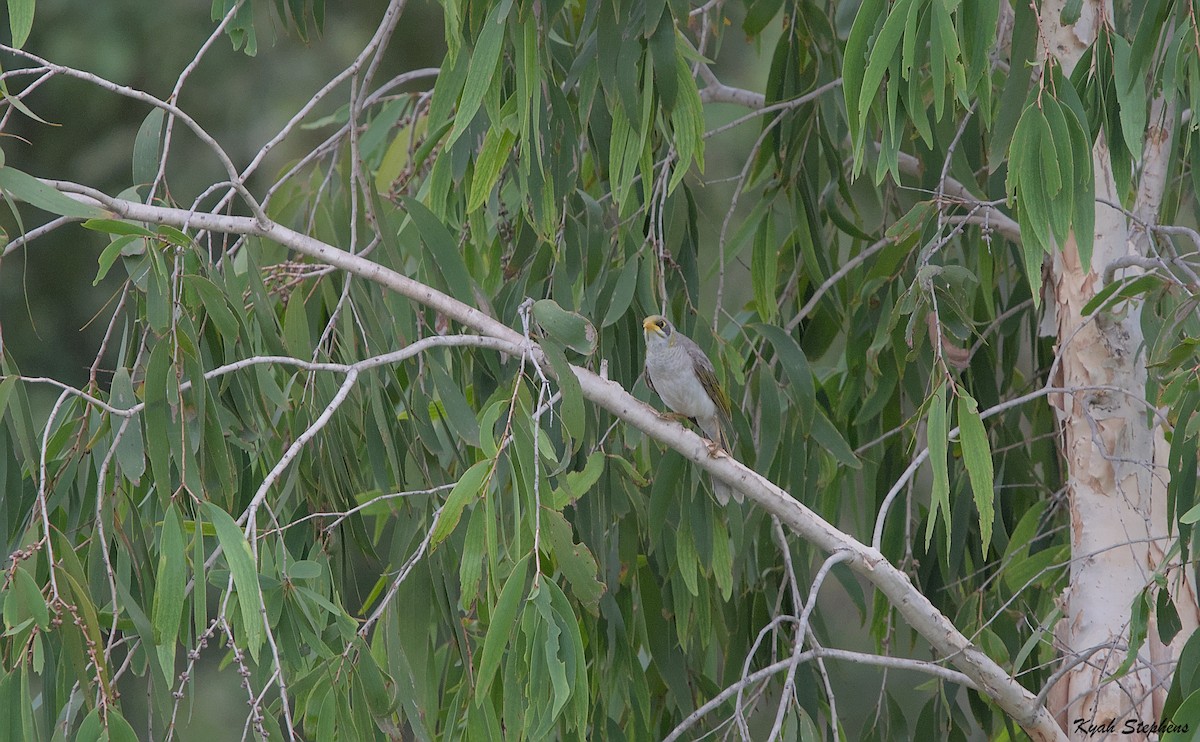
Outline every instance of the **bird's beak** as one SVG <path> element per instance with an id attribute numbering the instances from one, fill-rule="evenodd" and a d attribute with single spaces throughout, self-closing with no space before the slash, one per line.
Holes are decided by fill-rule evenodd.
<path id="1" fill-rule="evenodd" d="M 665 336 L 664 330 L 655 324 L 655 318 L 651 317 L 643 320 L 644 336 L 648 341 L 651 336 Z"/>

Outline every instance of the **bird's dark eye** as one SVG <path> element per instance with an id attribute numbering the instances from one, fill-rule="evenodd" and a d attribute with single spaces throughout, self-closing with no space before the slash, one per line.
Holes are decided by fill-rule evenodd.
<path id="1" fill-rule="evenodd" d="M 665 328 L 665 321 L 661 319 L 655 321 L 656 326 L 660 328 L 660 329 Z"/>

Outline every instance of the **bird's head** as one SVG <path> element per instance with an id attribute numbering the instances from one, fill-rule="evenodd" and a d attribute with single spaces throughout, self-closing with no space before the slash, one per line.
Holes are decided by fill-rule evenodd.
<path id="1" fill-rule="evenodd" d="M 644 334 L 645 340 L 648 346 L 660 346 L 668 344 L 674 332 L 674 328 L 670 322 L 664 317 L 660 315 L 650 315 L 643 322 Z"/>

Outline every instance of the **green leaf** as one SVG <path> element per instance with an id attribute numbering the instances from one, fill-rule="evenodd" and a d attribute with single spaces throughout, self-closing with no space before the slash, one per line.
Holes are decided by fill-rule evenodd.
<path id="1" fill-rule="evenodd" d="M 146 315 L 151 328 L 160 336 L 166 335 L 171 326 L 171 322 L 173 306 L 172 301 L 172 277 L 168 261 L 163 259 L 157 252 L 150 251 L 151 266 L 146 287 Z"/>
<path id="2" fill-rule="evenodd" d="M 12 582 L 4 601 L 4 621 L 10 633 L 31 621 L 44 631 L 49 628 L 49 610 L 39 587 L 24 565 L 18 565 L 13 573 Z"/>
<path id="3" fill-rule="evenodd" d="M 1049 216 L 1053 232 L 1060 246 L 1065 244 L 1069 233 L 1070 221 L 1072 217 L 1075 177 L 1070 131 L 1063 106 L 1056 100 L 1047 96 L 1043 102 L 1043 110 L 1046 117 L 1051 135 L 1049 139 L 1054 150 L 1054 159 L 1048 162 L 1057 163 L 1057 168 L 1047 166 L 1046 170 L 1056 170 L 1062 186 L 1061 190 L 1051 199 Z"/>
<path id="4" fill-rule="evenodd" d="M 217 537 L 231 571 L 236 589 L 245 636 L 246 647 L 256 662 L 264 637 L 264 627 L 260 613 L 261 594 L 257 569 L 250 546 L 239 527 L 229 514 L 212 502 L 204 500 L 203 505 L 208 521 L 214 525 Z"/>
<path id="5" fill-rule="evenodd" d="M 1038 18 L 1028 3 L 1016 3 L 1014 9 L 1014 23 L 1010 55 L 1011 63 L 997 110 L 988 149 L 988 166 L 990 172 L 995 172 L 1002 164 L 1010 162 L 1010 145 L 1016 125 L 1024 110 L 1023 105 L 1029 93 L 1029 85 L 1034 66 L 1030 63 L 1035 57 L 1039 37 Z"/>
<path id="6" fill-rule="evenodd" d="M 1007 155 L 1009 163 L 1005 184 L 1006 196 L 1010 204 L 1021 186 L 1021 179 L 1026 173 L 1017 165 L 1024 160 L 1025 152 L 1037 144 L 1033 140 L 1034 127 L 1033 120 L 1035 116 L 1040 115 L 1033 103 L 1029 103 L 1024 108 L 1017 121 Z"/>
<path id="7" fill-rule="evenodd" d="M 0 381 L 0 418 L 2 418 L 7 408 L 10 397 L 19 382 L 18 378 L 11 376 Z"/>
<path id="8" fill-rule="evenodd" d="M 374 161 L 397 122 L 410 106 L 409 100 L 404 97 L 399 97 L 387 103 L 371 120 L 359 142 L 360 150 L 364 159 Z"/>
<path id="9" fill-rule="evenodd" d="M 1194 729 L 1200 725 L 1200 689 L 1188 695 L 1179 705 L 1170 719 L 1172 725 L 1170 730 L 1160 736 L 1160 742 L 1188 742 L 1194 738 Z"/>
<path id="10" fill-rule="evenodd" d="M 1148 97 L 1145 82 L 1145 70 L 1133 68 L 1135 63 L 1131 58 L 1129 42 L 1119 34 L 1110 34 L 1109 38 L 1113 45 L 1113 70 L 1116 96 L 1119 107 L 1119 119 L 1125 144 L 1134 160 L 1140 160 L 1143 142 L 1146 132 Z"/>
<path id="11" fill-rule="evenodd" d="M 109 742 L 139 742 L 138 737 L 130 724 L 121 714 L 119 710 L 115 708 L 109 708 L 107 719 L 108 731 L 108 738 Z"/>
<path id="12" fill-rule="evenodd" d="M 628 257 L 616 279 L 608 308 L 601 324 L 602 329 L 608 327 L 620 320 L 630 307 L 636 289 L 639 269 L 639 261 L 636 254 Z"/>
<path id="13" fill-rule="evenodd" d="M 863 0 L 856 14 L 846 45 L 842 68 L 843 92 L 848 124 L 855 143 L 855 158 L 858 165 L 864 139 L 863 126 L 859 124 L 860 116 L 859 104 L 868 58 L 868 46 L 886 6 L 885 0 Z"/>
<path id="14" fill-rule="evenodd" d="M 690 526 L 685 522 L 675 531 L 675 564 L 687 590 L 694 597 L 699 595 L 698 574 L 698 558 L 695 545 Z"/>
<path id="15" fill-rule="evenodd" d="M 1200 520 L 1200 503 L 1198 503 L 1181 516 L 1180 517 L 1180 522 L 1187 525 L 1191 525 Z"/>
<path id="16" fill-rule="evenodd" d="M 571 526 L 560 512 L 544 509 L 541 515 L 542 526 L 548 542 L 543 547 L 548 546 L 577 600 L 593 615 L 597 615 L 599 600 L 606 587 L 598 578 L 598 564 L 590 549 L 584 544 L 575 542 Z"/>
<path id="17" fill-rule="evenodd" d="M 577 730 L 587 729 L 587 718 L 590 697 L 588 691 L 587 663 L 582 639 L 581 628 L 584 624 L 574 613 L 563 592 L 555 582 L 549 580 L 546 585 L 555 614 L 556 619 L 563 633 L 565 641 L 559 645 L 567 656 L 567 670 L 569 675 L 573 665 L 574 673 L 569 679 L 573 688 L 572 692 L 574 717 L 574 725 Z"/>
<path id="18" fill-rule="evenodd" d="M 771 342 L 790 383 L 791 388 L 789 394 L 796 402 L 801 415 L 802 424 L 810 424 L 816 408 L 816 397 L 811 368 L 805 355 L 794 337 L 781 328 L 771 325 L 758 324 L 751 326 L 765 338 Z"/>
<path id="19" fill-rule="evenodd" d="M 310 560 L 298 560 L 288 563 L 287 572 L 288 578 L 294 580 L 310 580 L 317 579 L 323 575 L 325 571 L 324 567 L 318 562 Z"/>
<path id="20" fill-rule="evenodd" d="M 766 323 L 773 323 L 777 315 L 778 289 L 777 291 L 779 255 L 786 250 L 776 243 L 774 232 L 774 222 L 769 212 L 757 226 L 753 242 L 751 264 L 751 276 L 756 309 L 761 319 Z"/>
<path id="21" fill-rule="evenodd" d="M 1155 614 L 1159 639 L 1163 645 L 1169 645 L 1182 628 L 1180 618 L 1173 599 L 1164 579 L 1157 592 L 1156 607 Z"/>
<path id="22" fill-rule="evenodd" d="M 976 400 L 960 386 L 958 390 L 957 410 L 963 456 L 979 515 L 983 556 L 987 556 L 991 538 L 994 515 L 994 477 L 993 464 L 989 441 L 978 411 Z"/>
<path id="23" fill-rule="evenodd" d="M 149 238 L 153 239 L 157 237 L 156 233 L 137 223 L 118 219 L 102 218 L 92 218 L 82 223 L 82 227 L 95 231 L 102 232 L 117 236 L 132 236 Z"/>
<path id="24" fill-rule="evenodd" d="M 158 562 L 152 610 L 152 623 L 160 661 L 163 666 L 164 675 L 168 678 L 174 677 L 174 664 L 177 638 L 185 599 L 186 571 L 186 561 L 183 531 L 177 507 L 173 502 L 168 507 L 164 516 L 159 544 Z"/>
<path id="25" fill-rule="evenodd" d="M 931 491 L 931 503 L 927 521 L 925 548 L 928 550 L 939 510 L 943 514 L 948 528 L 950 521 L 949 484 L 948 477 L 948 426 L 945 394 L 946 388 L 943 380 L 934 392 L 930 400 L 927 416 L 927 436 L 933 480 Z"/>
<path id="26" fill-rule="evenodd" d="M 464 611 L 471 611 L 478 597 L 482 573 L 482 567 L 487 547 L 484 521 L 491 517 L 487 508 L 477 508 L 472 512 L 464 541 L 459 565 L 460 605 Z"/>
<path id="27" fill-rule="evenodd" d="M 465 262 L 456 242 L 440 219 L 422 203 L 410 197 L 403 197 L 402 202 L 419 234 L 429 251 L 434 265 L 445 281 L 450 293 L 457 299 L 473 307 L 476 301 L 472 287 L 472 281 Z"/>
<path id="28" fill-rule="evenodd" d="M 721 593 L 723 600 L 727 601 L 731 598 L 733 587 L 733 557 L 729 534 L 724 523 L 720 519 L 712 518 L 713 529 L 712 540 L 713 548 L 711 569 L 718 588 Z"/>
<path id="29" fill-rule="evenodd" d="M 288 297 L 284 314 L 284 344 L 290 354 L 294 357 L 307 360 L 313 356 L 313 342 L 309 325 L 307 309 L 304 299 L 305 295 L 303 291 L 298 290 L 292 292 Z"/>
<path id="30" fill-rule="evenodd" d="M 516 137 L 516 133 L 501 125 L 496 125 L 489 129 L 475 164 L 475 168 L 467 203 L 467 211 L 472 212 L 479 208 L 487 198 L 498 180 L 501 170 L 512 154 L 512 150 Z"/>
<path id="31" fill-rule="evenodd" d="M 673 193 L 688 171 L 693 162 L 702 173 L 704 168 L 705 141 L 704 137 L 705 123 L 703 105 L 689 65 L 682 55 L 676 55 L 676 104 L 671 113 L 671 125 L 674 143 L 679 156 L 678 164 L 675 168 L 668 186 L 668 194 Z"/>
<path id="32" fill-rule="evenodd" d="M 164 500 L 172 493 L 169 440 L 167 431 L 171 421 L 171 411 L 167 402 L 168 376 L 170 369 L 170 343 L 158 342 L 152 348 L 146 368 L 145 383 L 145 406 L 143 414 L 148 452 L 157 495 Z"/>
<path id="33" fill-rule="evenodd" d="M 857 120 L 850 125 L 856 129 L 861 131 L 865 124 L 867 112 L 882 83 L 886 70 L 891 64 L 901 40 L 907 19 L 908 7 L 914 0 L 898 0 L 893 5 L 871 49 L 856 107 L 858 113 Z M 860 15 L 867 10 L 865 3 L 859 11 Z"/>
<path id="34" fill-rule="evenodd" d="M 377 719 L 385 718 L 394 711 L 398 703 L 395 681 L 384 674 L 366 644 L 361 639 L 357 642 L 359 646 L 358 658 L 354 665 L 354 670 L 362 684 L 368 707 L 372 716 Z"/>
<path id="35" fill-rule="evenodd" d="M 493 462 L 488 459 L 474 463 L 460 478 L 445 501 L 442 512 L 434 529 L 430 541 L 430 548 L 434 548 L 444 540 L 456 527 L 466 506 L 481 495 L 484 483 L 493 468 Z"/>
<path id="36" fill-rule="evenodd" d="M 673 111 L 678 93 L 678 78 L 676 72 L 676 33 L 674 21 L 669 8 L 665 5 L 658 17 L 658 21 L 648 41 L 648 48 L 653 66 L 655 88 L 658 92 L 662 109 L 669 113 Z M 647 21 L 653 21 L 649 14 L 654 11 L 647 9 Z"/>
<path id="37" fill-rule="evenodd" d="M 550 363 L 559 387 L 561 398 L 557 406 L 559 416 L 564 428 L 574 441 L 582 440 L 585 430 L 586 419 L 582 392 L 579 383 L 562 350 L 552 341 L 542 342 L 542 349 Z"/>
<path id="38" fill-rule="evenodd" d="M 917 202 L 905 215 L 890 225 L 884 235 L 896 243 L 902 242 L 924 228 L 926 221 L 935 210 L 933 202 L 927 200 Z"/>
<path id="39" fill-rule="evenodd" d="M 206 552 L 204 544 L 205 526 L 198 511 L 195 520 L 188 524 L 192 529 L 192 563 L 195 586 L 207 585 L 205 563 Z M 193 591 L 192 602 L 193 629 L 195 636 L 200 636 L 207 628 L 208 621 L 207 610 L 207 589 L 197 589 Z"/>
<path id="40" fill-rule="evenodd" d="M 80 725 L 76 733 L 75 742 L 100 742 L 104 733 L 104 728 L 100 713 L 101 709 L 97 707 L 90 711 Z"/>
<path id="41" fill-rule="evenodd" d="M 459 439 L 468 446 L 477 447 L 480 442 L 480 430 L 477 418 L 461 388 L 438 363 L 430 363 L 428 368 L 436 389 L 446 421 L 450 428 Z"/>
<path id="42" fill-rule="evenodd" d="M 1057 88 L 1062 91 L 1064 110 L 1069 138 L 1069 147 L 1074 165 L 1074 180 L 1072 186 L 1072 210 L 1071 219 L 1077 250 L 1083 270 L 1089 271 L 1093 248 L 1095 221 L 1095 185 L 1092 158 L 1092 142 L 1088 132 L 1086 114 L 1074 88 L 1068 80 L 1062 78 L 1056 67 Z"/>
<path id="43" fill-rule="evenodd" d="M 1169 718 L 1179 722 L 1185 721 L 1177 712 L 1183 699 L 1188 697 L 1200 689 L 1200 632 L 1193 632 L 1180 650 L 1176 667 L 1167 696 L 1163 703 L 1162 718 Z"/>
<path id="44" fill-rule="evenodd" d="M 546 637 L 542 649 L 543 660 L 552 685 L 552 705 L 549 715 L 551 719 L 556 718 L 571 697 L 571 687 L 567 679 L 566 664 L 559 655 L 564 653 L 561 641 L 562 633 L 559 623 L 555 618 L 551 604 L 550 589 L 537 591 L 533 602 L 546 628 Z M 544 732 L 534 738 L 546 738 Z"/>
<path id="45" fill-rule="evenodd" d="M 378 193 L 386 194 L 394 183 L 411 163 L 410 158 L 410 148 L 425 135 L 428 123 L 428 115 L 418 115 L 410 126 L 401 128 L 394 136 L 384 154 L 376 171 L 374 182 Z"/>
<path id="46" fill-rule="evenodd" d="M 1083 316 L 1087 317 L 1100 310 L 1107 310 L 1114 306 L 1121 301 L 1139 297 L 1163 286 L 1163 279 L 1151 274 L 1144 274 L 1136 276 L 1113 281 L 1107 284 L 1086 303 L 1081 311 Z"/>
<path id="47" fill-rule="evenodd" d="M 146 455 L 141 427 L 140 416 L 134 415 L 126 425 L 123 418 L 113 418 L 114 432 L 124 424 L 124 430 L 114 452 L 115 457 L 124 476 L 136 484 L 145 472 L 146 466 Z M 121 367 L 114 373 L 110 390 L 110 403 L 115 407 L 128 410 L 138 403 L 128 369 Z"/>
<path id="48" fill-rule="evenodd" d="M 817 407 L 813 416 L 811 435 L 817 442 L 841 464 L 852 469 L 860 469 L 862 464 L 839 430 L 829 419 L 822 408 Z"/>
<path id="49" fill-rule="evenodd" d="M 594 451 L 588 456 L 584 469 L 569 472 L 560 479 L 560 487 L 555 490 L 555 498 L 552 504 L 555 510 L 561 511 L 566 505 L 576 502 L 594 486 L 603 472 L 608 457 L 601 451 Z"/>
<path id="50" fill-rule="evenodd" d="M 98 259 L 98 271 L 92 285 L 97 286 L 102 281 L 118 258 L 127 255 L 143 253 L 145 249 L 145 244 L 142 238 L 130 236 L 123 236 L 115 239 L 104 249 Z"/>
<path id="51" fill-rule="evenodd" d="M 502 0 L 487 15 L 469 62 L 454 126 L 445 144 L 447 149 L 464 133 L 473 120 L 491 84 L 500 59 L 507 19 L 513 0 Z"/>
<path id="52" fill-rule="evenodd" d="M 11 34 L 13 48 L 21 49 L 27 40 L 32 28 L 35 12 L 35 0 L 8 0 L 9 27 Z"/>
<path id="53" fill-rule="evenodd" d="M 938 35 L 945 48 L 943 59 L 945 69 L 949 72 L 952 83 L 952 89 L 960 104 L 964 107 L 968 106 L 968 96 L 970 92 L 967 88 L 966 73 L 964 65 L 959 36 L 950 13 L 950 4 L 946 2 L 933 2 L 932 6 L 935 25 L 939 27 Z M 941 118 L 940 111 L 936 116 L 940 122 Z M 936 59 L 932 62 L 937 65 Z"/>
<path id="54" fill-rule="evenodd" d="M 162 142 L 165 112 L 162 108 L 154 107 L 140 125 L 134 141 L 132 167 L 133 183 L 135 187 L 151 184 L 157 174 L 162 153 Z"/>
<path id="55" fill-rule="evenodd" d="M 565 310 L 551 299 L 543 299 L 535 302 L 533 308 L 533 315 L 546 334 L 580 354 L 589 355 L 595 350 L 596 340 L 596 330 L 589 320 L 578 313 Z"/>
<path id="56" fill-rule="evenodd" d="M 182 281 L 185 288 L 196 293 L 203 306 L 206 314 L 215 324 L 218 331 L 227 345 L 239 339 L 239 322 L 231 310 L 227 301 L 226 296 L 211 280 L 202 276 L 192 275 L 183 275 Z"/>
<path id="57" fill-rule="evenodd" d="M 1139 656 L 1139 652 L 1147 637 L 1150 612 L 1150 601 L 1147 587 L 1139 592 L 1133 599 L 1129 623 L 1129 638 L 1125 658 L 1119 667 L 1105 681 L 1120 677 L 1127 673 Z"/>
<path id="58" fill-rule="evenodd" d="M 479 661 L 475 690 L 475 703 L 480 706 L 488 694 L 503 655 L 504 650 L 508 645 L 522 600 L 525 594 L 525 585 L 529 562 L 528 554 L 517 563 L 508 578 L 492 612 Z"/>
<path id="59" fill-rule="evenodd" d="M 777 14 L 782 4 L 782 0 L 753 0 L 746 3 L 747 7 L 746 14 L 742 24 L 744 33 L 748 38 L 758 36 L 767 25 Z"/>
<path id="60" fill-rule="evenodd" d="M 0 168 L 0 190 L 17 200 L 25 202 L 40 209 L 62 216 L 80 219 L 103 218 L 109 216 L 106 211 L 80 202 L 61 193 L 56 189 L 21 171 L 5 166 Z"/>

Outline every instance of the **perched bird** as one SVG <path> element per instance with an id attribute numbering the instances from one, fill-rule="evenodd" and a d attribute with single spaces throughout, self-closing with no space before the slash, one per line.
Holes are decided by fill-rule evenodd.
<path id="1" fill-rule="evenodd" d="M 730 417 L 730 400 L 720 386 L 712 362 L 694 341 L 678 332 L 667 319 L 659 315 L 646 317 L 643 323 L 646 351 L 645 371 L 648 386 L 678 418 L 691 418 L 711 441 L 710 451 L 716 456 L 718 450 L 731 448 L 723 426 Z M 721 505 L 727 505 L 731 492 L 739 503 L 743 495 L 724 483 L 714 479 L 712 483 L 715 497 Z"/>

